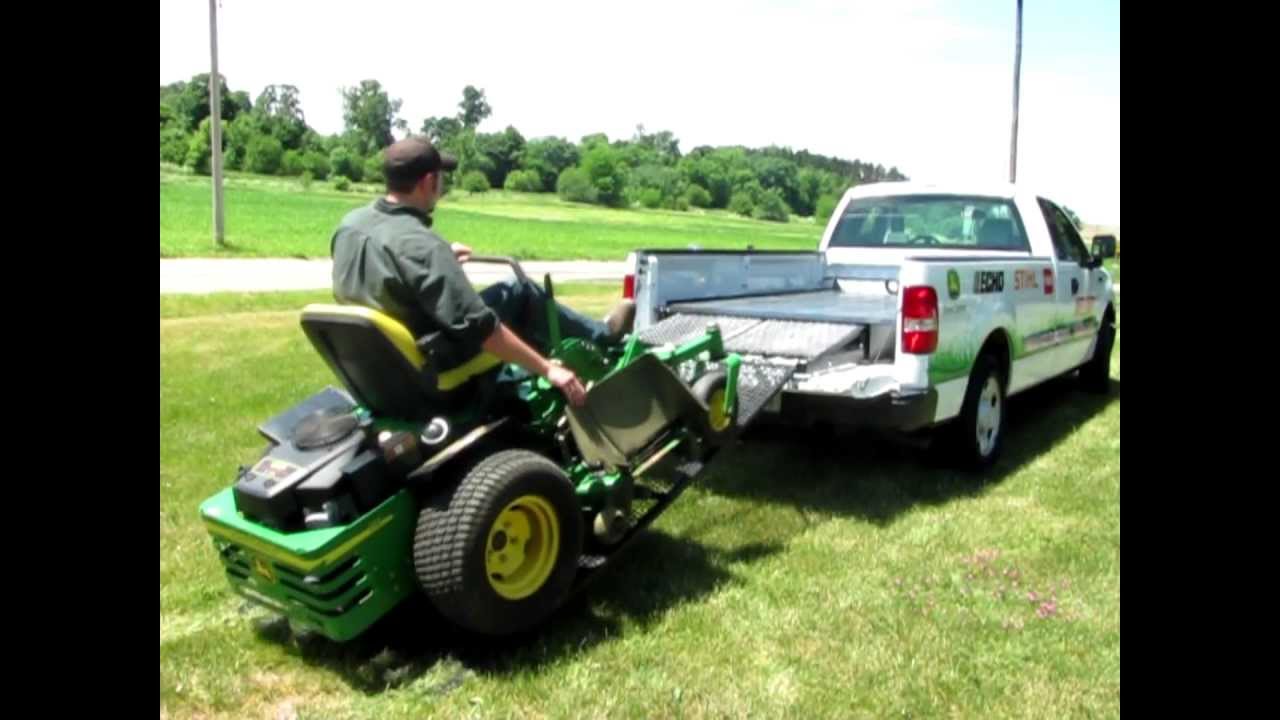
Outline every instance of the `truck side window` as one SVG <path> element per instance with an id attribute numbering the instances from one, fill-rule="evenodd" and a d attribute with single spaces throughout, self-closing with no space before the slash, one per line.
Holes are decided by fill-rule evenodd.
<path id="1" fill-rule="evenodd" d="M 1068 242 L 1074 255 L 1077 257 L 1077 262 L 1083 264 L 1089 260 L 1091 255 L 1078 232 L 1075 226 L 1060 209 L 1058 213 L 1066 222 L 1066 227 Z"/>
<path id="2" fill-rule="evenodd" d="M 1059 208 L 1052 203 L 1042 198 L 1038 198 L 1038 202 L 1043 213 L 1053 242 L 1057 259 L 1071 262 L 1084 263 L 1090 257 L 1083 243 L 1070 220 Z"/>

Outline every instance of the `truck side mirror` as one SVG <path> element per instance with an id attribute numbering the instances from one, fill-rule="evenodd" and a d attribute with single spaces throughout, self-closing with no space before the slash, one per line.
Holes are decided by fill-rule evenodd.
<path id="1" fill-rule="evenodd" d="M 1115 257 L 1117 241 L 1114 235 L 1098 235 L 1093 238 L 1092 245 L 1092 253 L 1095 258 L 1106 259 Z"/>

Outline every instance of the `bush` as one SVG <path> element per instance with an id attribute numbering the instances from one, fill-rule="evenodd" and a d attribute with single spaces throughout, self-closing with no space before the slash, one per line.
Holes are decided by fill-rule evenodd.
<path id="1" fill-rule="evenodd" d="M 640 204 L 646 208 L 655 209 L 661 206 L 663 198 L 661 191 L 656 188 L 646 188 L 640 193 L 639 200 Z"/>
<path id="2" fill-rule="evenodd" d="M 286 150 L 283 155 L 280 168 L 280 174 L 285 176 L 294 177 L 302 175 L 306 170 L 303 153 L 296 150 Z"/>
<path id="3" fill-rule="evenodd" d="M 731 211 L 740 215 L 751 217 L 755 205 L 750 193 L 745 191 L 738 191 L 733 194 L 731 198 L 728 206 Z"/>
<path id="4" fill-rule="evenodd" d="M 566 201 L 586 203 L 595 203 L 597 199 L 597 193 L 585 171 L 575 167 L 565 169 L 560 175 L 557 181 L 557 193 Z"/>
<path id="5" fill-rule="evenodd" d="M 160 130 L 160 145 L 159 152 L 161 161 L 178 165 L 184 165 L 190 145 L 190 136 L 176 123 L 171 123 Z"/>
<path id="6" fill-rule="evenodd" d="M 607 145 L 596 145 L 583 155 L 581 166 L 596 191 L 597 201 L 601 204 L 613 207 L 620 207 L 625 204 L 626 176 L 626 165 L 621 154 Z"/>
<path id="7" fill-rule="evenodd" d="M 245 169 L 250 172 L 265 175 L 274 175 L 279 171 L 284 153 L 282 142 L 271 136 L 259 135 L 254 137 L 249 141 L 244 159 Z"/>
<path id="8" fill-rule="evenodd" d="M 829 220 L 839 202 L 839 198 L 831 195 L 826 195 L 819 198 L 816 204 L 814 218 L 817 223 L 825 225 Z"/>
<path id="9" fill-rule="evenodd" d="M 224 123 L 226 129 L 223 142 L 224 154 L 224 168 L 250 171 L 247 159 L 250 144 L 257 138 L 268 135 L 257 116 L 251 113 L 242 113 L 232 121 Z"/>
<path id="10" fill-rule="evenodd" d="M 701 186 L 693 183 L 688 189 L 682 198 L 688 205 L 701 208 L 708 208 L 711 204 L 712 198 L 710 192 Z"/>
<path id="11" fill-rule="evenodd" d="M 340 175 L 336 177 L 333 185 L 336 190 L 345 192 L 351 188 L 351 181 L 345 176 Z"/>
<path id="12" fill-rule="evenodd" d="M 462 181 L 469 175 L 473 173 L 482 173 L 486 178 L 487 182 L 489 177 L 496 173 L 496 167 L 489 157 L 477 154 L 460 160 L 456 173 L 458 177 L 460 186 Z M 455 173 L 447 173 L 446 178 L 453 174 Z M 492 187 L 491 182 L 488 187 Z"/>
<path id="13" fill-rule="evenodd" d="M 539 186 L 546 191 L 554 190 L 559 174 L 564 170 L 577 165 L 581 155 L 576 145 L 562 138 L 549 137 L 527 141 L 520 160 L 522 166 L 539 174 Z"/>
<path id="14" fill-rule="evenodd" d="M 211 151 L 212 147 L 211 134 L 211 128 L 209 118 L 205 118 L 199 125 L 195 133 L 189 137 L 187 154 L 185 160 L 185 164 L 198 174 L 205 175 L 211 175 Z"/>
<path id="15" fill-rule="evenodd" d="M 358 156 L 345 147 L 338 147 L 333 150 L 329 157 L 330 169 L 331 174 L 344 177 L 354 182 L 359 182 L 363 176 L 363 163 Z"/>
<path id="16" fill-rule="evenodd" d="M 317 180 L 323 180 L 327 179 L 331 172 L 330 164 L 328 158 L 323 154 L 317 151 L 312 150 L 306 152 L 303 157 L 303 163 L 306 170 Z"/>
<path id="17" fill-rule="evenodd" d="M 751 215 L 757 219 L 781 222 L 787 222 L 789 218 L 788 207 L 780 192 L 776 189 L 770 189 L 761 194 Z"/>
<path id="18" fill-rule="evenodd" d="M 381 184 L 385 182 L 384 168 L 385 154 L 385 149 L 366 159 L 363 165 L 363 178 L 365 182 Z"/>
<path id="19" fill-rule="evenodd" d="M 223 167 L 224 171 L 231 170 L 248 170 L 245 161 L 246 147 L 229 146 L 224 148 L 223 161 Z"/>
<path id="20" fill-rule="evenodd" d="M 534 170 L 517 170 L 508 174 L 504 187 L 506 190 L 520 192 L 541 192 L 543 189 L 540 173 Z"/>
<path id="21" fill-rule="evenodd" d="M 462 189 L 471 192 L 480 193 L 488 191 L 490 187 L 489 181 L 486 175 L 482 172 L 476 170 L 467 173 L 463 176 L 461 184 Z"/>
<path id="22" fill-rule="evenodd" d="M 300 183 L 303 190 L 308 190 L 311 188 L 313 180 L 313 174 L 309 171 L 304 171 L 300 177 Z"/>

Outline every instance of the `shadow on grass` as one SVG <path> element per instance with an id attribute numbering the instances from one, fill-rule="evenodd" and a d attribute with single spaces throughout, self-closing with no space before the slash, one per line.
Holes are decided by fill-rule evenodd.
<path id="1" fill-rule="evenodd" d="M 428 695 L 444 695 L 462 685 L 472 675 L 510 675 L 532 671 L 577 655 L 600 643 L 653 626 L 672 608 L 704 597 L 737 580 L 732 567 L 762 559 L 782 550 L 781 543 L 749 543 L 726 552 L 651 529 L 637 538 L 617 563 L 594 581 L 586 591 L 571 598 L 546 623 L 527 633 L 502 639 L 487 638 L 457 630 L 444 620 L 421 594 L 400 606 L 360 637 L 342 645 L 321 637 L 294 633 L 282 618 L 260 623 L 256 632 L 261 639 L 280 645 L 306 663 L 328 669 L 343 678 L 351 687 L 370 695 L 412 684 L 429 673 L 433 680 L 418 691 Z"/>
<path id="2" fill-rule="evenodd" d="M 695 537 L 675 537 L 651 528 L 582 593 L 570 599 L 550 620 L 529 633 L 502 639 L 481 638 L 452 628 L 421 595 L 410 600 L 351 643 L 337 644 L 316 636 L 295 636 L 283 619 L 259 625 L 259 637 L 282 646 L 306 663 L 331 670 L 359 692 L 374 695 L 431 678 L 414 692 L 442 697 L 460 687 L 473 675 L 514 676 L 543 669 L 624 634 L 645 631 L 676 606 L 697 601 L 738 580 L 734 568 L 781 552 L 784 542 L 747 543 L 725 551 L 698 542 Z M 715 460 L 700 485 L 710 492 L 768 504 L 789 504 L 802 514 L 836 514 L 858 517 L 882 526 L 917 504 L 940 504 L 958 497 L 979 494 L 1044 453 L 1120 398 L 1118 380 L 1105 395 L 1082 394 L 1071 379 L 1060 379 L 1010 399 L 1008 432 L 1002 460 L 982 475 L 951 471 L 914 443 L 863 433 L 853 437 L 836 432 L 824 434 L 794 430 L 757 429 Z"/>
<path id="3" fill-rule="evenodd" d="M 1119 400 L 1121 383 L 1113 378 L 1106 394 L 1081 392 L 1074 377 L 1063 377 L 1048 382 L 1009 399 L 1005 443 L 1000 461 L 983 472 L 958 471 L 922 437 L 910 439 L 868 431 L 852 432 L 830 429 L 752 428 L 728 454 L 714 461 L 702 486 L 713 493 L 767 503 L 788 503 L 805 512 L 830 513 L 861 518 L 883 526 L 914 506 L 940 504 L 955 498 L 980 494 L 1052 449 L 1080 426 Z"/>

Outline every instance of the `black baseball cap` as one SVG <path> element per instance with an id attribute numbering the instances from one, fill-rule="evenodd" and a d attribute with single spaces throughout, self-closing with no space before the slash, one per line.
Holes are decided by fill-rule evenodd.
<path id="1" fill-rule="evenodd" d="M 458 163 L 456 157 L 439 151 L 424 137 L 412 136 L 392 144 L 386 149 L 384 169 L 387 178 L 414 181 L 428 173 L 443 170 L 450 171 L 456 169 Z"/>

